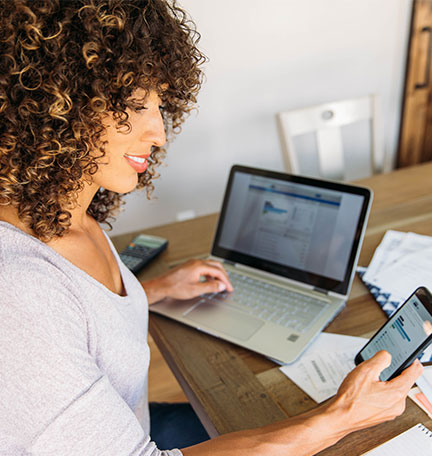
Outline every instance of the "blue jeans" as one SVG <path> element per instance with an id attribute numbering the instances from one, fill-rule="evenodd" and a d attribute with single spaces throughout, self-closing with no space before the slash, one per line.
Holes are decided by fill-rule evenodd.
<path id="1" fill-rule="evenodd" d="M 185 448 L 207 440 L 210 438 L 189 403 L 155 403 L 153 402 L 149 404 L 150 414 L 150 436 L 160 450 L 167 450 L 175 448 Z"/>

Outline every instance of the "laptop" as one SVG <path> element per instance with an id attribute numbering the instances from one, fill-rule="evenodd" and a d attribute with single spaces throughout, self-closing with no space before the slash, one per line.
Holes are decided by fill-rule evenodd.
<path id="1" fill-rule="evenodd" d="M 293 363 L 320 332 L 331 322 L 344 306 L 350 291 L 371 205 L 372 194 L 369 188 L 236 165 L 231 168 L 210 257 L 222 262 L 234 287 L 234 293 L 226 292 L 202 295 L 190 300 L 165 299 L 151 306 L 150 310 L 284 363 Z"/>

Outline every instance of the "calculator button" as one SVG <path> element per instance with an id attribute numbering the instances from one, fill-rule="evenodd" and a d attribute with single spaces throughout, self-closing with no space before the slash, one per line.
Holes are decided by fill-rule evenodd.
<path id="1" fill-rule="evenodd" d="M 142 259 L 135 257 L 128 256 L 126 255 L 122 255 L 122 257 L 121 257 L 124 264 L 129 268 L 133 268 L 139 264 L 140 262 L 141 264 Z"/>

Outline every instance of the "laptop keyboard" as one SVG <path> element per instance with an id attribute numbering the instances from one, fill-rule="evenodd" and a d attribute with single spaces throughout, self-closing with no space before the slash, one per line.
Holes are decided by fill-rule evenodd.
<path id="1" fill-rule="evenodd" d="M 328 304 L 323 300 L 274 285 L 232 271 L 228 271 L 229 278 L 234 288 L 233 294 L 226 292 L 205 295 L 206 299 L 221 301 L 228 305 L 235 307 L 239 307 L 244 311 L 263 320 L 275 323 L 283 327 L 288 327 L 300 332 L 306 330 L 318 317 Z"/>

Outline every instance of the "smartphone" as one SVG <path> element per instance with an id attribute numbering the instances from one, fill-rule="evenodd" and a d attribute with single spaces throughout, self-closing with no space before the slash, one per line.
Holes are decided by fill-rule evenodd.
<path id="1" fill-rule="evenodd" d="M 392 358 L 390 366 L 383 370 L 380 375 L 380 380 L 385 381 L 390 380 L 397 376 L 415 360 L 432 342 L 432 296 L 428 289 L 424 287 L 419 287 L 401 306 L 358 353 L 355 358 L 355 364 L 357 365 L 373 356 L 380 350 L 386 350 L 391 354 Z"/>

